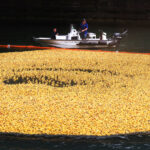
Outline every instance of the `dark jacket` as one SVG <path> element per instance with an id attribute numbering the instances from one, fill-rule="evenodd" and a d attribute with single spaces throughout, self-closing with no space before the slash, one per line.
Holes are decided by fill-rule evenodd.
<path id="1" fill-rule="evenodd" d="M 56 34 L 57 36 L 58 32 L 52 32 L 51 35 L 51 39 L 56 39 Z"/>

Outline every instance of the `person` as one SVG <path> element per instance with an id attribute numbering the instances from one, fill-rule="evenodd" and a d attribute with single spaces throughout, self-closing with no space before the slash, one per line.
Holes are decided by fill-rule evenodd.
<path id="1" fill-rule="evenodd" d="M 81 24 L 80 25 L 81 35 L 81 37 L 84 41 L 87 37 L 88 29 L 88 25 L 86 21 L 86 19 L 83 19 Z"/>
<path id="2" fill-rule="evenodd" d="M 57 29 L 55 28 L 54 28 L 51 34 L 51 39 L 56 39 L 56 35 L 58 35 Z"/>

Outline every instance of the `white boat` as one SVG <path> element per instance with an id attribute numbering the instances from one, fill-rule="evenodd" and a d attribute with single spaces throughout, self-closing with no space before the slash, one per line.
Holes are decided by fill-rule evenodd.
<path id="1" fill-rule="evenodd" d="M 107 33 L 103 32 L 102 31 L 99 38 L 97 38 L 95 33 L 93 33 L 89 32 L 87 36 L 86 40 L 82 40 L 79 32 L 71 25 L 71 27 L 70 32 L 66 35 L 56 35 L 56 39 L 55 40 L 48 37 L 43 37 L 33 38 L 34 40 L 42 46 L 54 47 L 63 48 L 71 48 L 86 49 L 84 48 L 93 49 L 100 48 L 115 47 L 119 44 L 121 39 L 127 34 L 127 30 L 126 30 L 122 33 L 114 33 L 112 37 L 111 38 L 107 38 Z"/>

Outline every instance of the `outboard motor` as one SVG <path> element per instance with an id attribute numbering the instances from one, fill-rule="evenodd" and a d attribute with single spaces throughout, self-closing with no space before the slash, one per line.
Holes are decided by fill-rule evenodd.
<path id="1" fill-rule="evenodd" d="M 128 31 L 126 28 L 122 33 L 114 33 L 112 39 L 114 40 L 108 44 L 111 45 L 109 46 L 115 45 L 119 46 L 120 44 L 121 39 L 125 37 L 127 35 Z"/>
<path id="2" fill-rule="evenodd" d="M 113 38 L 115 39 L 119 39 L 117 40 L 121 39 L 127 35 L 128 31 L 126 28 L 122 33 L 114 33 Z"/>

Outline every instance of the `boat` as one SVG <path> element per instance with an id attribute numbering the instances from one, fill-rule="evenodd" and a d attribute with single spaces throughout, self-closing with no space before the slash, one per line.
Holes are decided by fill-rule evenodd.
<path id="1" fill-rule="evenodd" d="M 80 31 L 78 31 L 73 27 L 75 26 L 71 25 L 70 32 L 66 35 L 56 35 L 56 39 L 52 39 L 49 37 L 39 37 L 35 38 L 34 36 L 33 40 L 38 43 L 42 46 L 50 47 L 65 48 L 83 49 L 87 48 L 89 49 L 106 48 L 117 47 L 120 43 L 121 39 L 123 39 L 126 35 L 128 31 L 129 30 L 124 30 L 124 32 L 120 33 L 114 33 L 111 38 L 107 38 L 107 33 L 102 31 L 100 31 L 100 36 L 97 38 L 95 33 L 89 32 L 88 33 L 87 38 L 83 40 L 80 35 Z"/>

